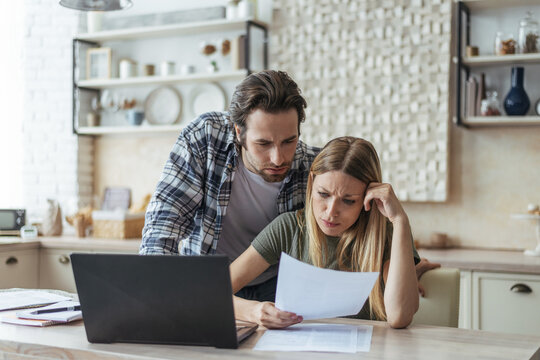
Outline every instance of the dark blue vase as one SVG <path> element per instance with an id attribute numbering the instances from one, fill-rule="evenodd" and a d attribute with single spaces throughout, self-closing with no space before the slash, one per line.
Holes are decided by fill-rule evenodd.
<path id="1" fill-rule="evenodd" d="M 512 75 L 511 82 L 512 87 L 506 97 L 504 101 L 504 107 L 507 115 L 525 115 L 529 109 L 530 105 L 530 101 L 525 91 L 523 86 L 524 80 L 524 67 L 512 67 Z"/>

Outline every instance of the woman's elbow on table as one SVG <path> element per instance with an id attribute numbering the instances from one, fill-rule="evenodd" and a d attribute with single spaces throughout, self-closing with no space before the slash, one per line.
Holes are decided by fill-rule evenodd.
<path id="1" fill-rule="evenodd" d="M 411 314 L 398 314 L 400 315 L 390 317 L 390 315 L 387 320 L 387 321 L 389 325 L 393 328 L 398 329 L 405 328 L 410 325 L 413 319 L 414 314 L 410 315 Z"/>
<path id="2" fill-rule="evenodd" d="M 393 328 L 399 329 L 400 328 L 404 328 L 410 325 L 413 319 L 415 314 L 418 310 L 419 306 L 419 300 L 418 298 L 409 306 L 404 306 L 399 310 L 387 313 L 387 321 L 389 325 Z"/>

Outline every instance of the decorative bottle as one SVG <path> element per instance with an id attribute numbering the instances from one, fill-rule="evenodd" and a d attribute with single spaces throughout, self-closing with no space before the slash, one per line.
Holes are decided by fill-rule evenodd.
<path id="1" fill-rule="evenodd" d="M 504 103 L 504 108 L 508 116 L 509 115 L 525 115 L 530 107 L 530 101 L 525 91 L 523 86 L 524 82 L 524 67 L 513 67 L 512 69 L 511 88 L 505 98 Z"/>

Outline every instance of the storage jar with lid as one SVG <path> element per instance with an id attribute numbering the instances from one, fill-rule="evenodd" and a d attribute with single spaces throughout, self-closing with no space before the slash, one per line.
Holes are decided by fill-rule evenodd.
<path id="1" fill-rule="evenodd" d="M 487 97 L 481 101 L 481 115 L 484 116 L 501 116 L 500 105 L 497 94 L 498 95 L 496 91 L 487 91 Z"/>
<path id="2" fill-rule="evenodd" d="M 515 54 L 515 50 L 516 42 L 514 39 L 512 34 L 506 34 L 500 31 L 496 33 L 495 40 L 495 44 L 494 51 L 495 55 L 502 55 Z"/>
<path id="3" fill-rule="evenodd" d="M 538 23 L 533 17 L 533 15 L 529 10 L 526 17 L 521 20 L 519 29 L 519 33 L 518 44 L 520 53 L 539 53 L 539 32 Z"/>

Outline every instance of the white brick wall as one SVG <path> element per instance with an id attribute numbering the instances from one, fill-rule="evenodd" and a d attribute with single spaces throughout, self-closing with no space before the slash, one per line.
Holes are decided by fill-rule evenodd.
<path id="1" fill-rule="evenodd" d="M 47 198 L 57 199 L 65 213 L 76 210 L 75 208 L 89 203 L 92 197 L 93 157 L 93 138 L 78 138 L 72 132 L 72 38 L 79 30 L 80 12 L 63 8 L 54 0 L 25 0 L 25 36 L 23 48 L 23 57 L 25 92 L 24 94 L 25 114 L 23 123 L 25 156 L 24 161 L 23 188 L 24 203 L 31 215 L 37 215 L 46 205 Z"/>

